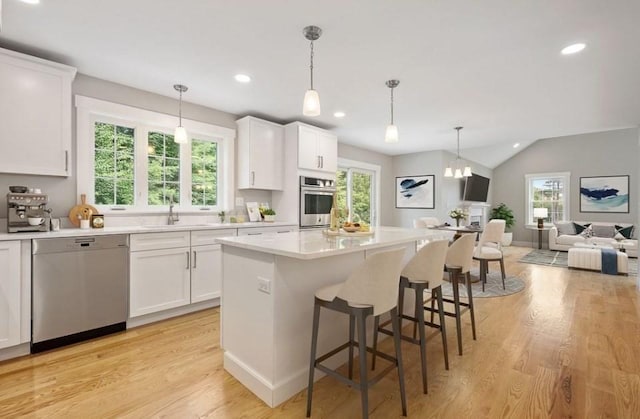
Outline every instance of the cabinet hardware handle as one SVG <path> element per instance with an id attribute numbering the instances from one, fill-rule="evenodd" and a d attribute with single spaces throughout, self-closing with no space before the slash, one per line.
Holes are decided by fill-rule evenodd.
<path id="1" fill-rule="evenodd" d="M 68 150 L 65 150 L 65 172 L 68 172 L 68 163 L 69 161 L 68 156 L 68 152 L 69 154 Z"/>
<path id="2" fill-rule="evenodd" d="M 197 252 L 195 251 L 193 251 L 193 269 L 196 269 L 197 265 Z"/>
<path id="3" fill-rule="evenodd" d="M 189 270 L 190 268 L 190 252 L 188 251 L 186 251 L 186 255 L 187 261 L 186 269 Z"/>
<path id="4" fill-rule="evenodd" d="M 321 168 L 324 168 L 324 157 L 322 156 L 320 156 L 321 162 Z"/>
<path id="5" fill-rule="evenodd" d="M 320 165 L 320 157 L 318 154 L 317 159 L 317 168 L 318 168 L 322 167 Z"/>
<path id="6" fill-rule="evenodd" d="M 252 171 L 251 174 L 252 178 L 251 183 L 252 187 L 255 183 L 255 171 Z"/>
<path id="7" fill-rule="evenodd" d="M 263 233 L 247 233 L 247 235 L 260 235 Z"/>

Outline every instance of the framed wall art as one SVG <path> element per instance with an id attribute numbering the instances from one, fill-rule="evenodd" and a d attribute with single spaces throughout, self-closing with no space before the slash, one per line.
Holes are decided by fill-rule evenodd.
<path id="1" fill-rule="evenodd" d="M 410 176 L 396 177 L 396 208 L 408 208 L 431 209 L 435 209 L 435 175 L 419 175 L 415 176 Z"/>
<path id="2" fill-rule="evenodd" d="M 604 212 L 617 213 L 629 213 L 629 175 L 620 175 L 616 176 L 580 177 L 580 212 L 591 213 L 600 213 Z"/>

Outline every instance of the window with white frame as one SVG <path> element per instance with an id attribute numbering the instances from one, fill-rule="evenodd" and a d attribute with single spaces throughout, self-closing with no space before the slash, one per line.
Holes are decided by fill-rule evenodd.
<path id="1" fill-rule="evenodd" d="M 534 217 L 534 208 L 543 208 L 547 209 L 547 216 L 543 221 L 548 222 L 565 221 L 570 219 L 569 203 L 570 195 L 570 172 L 559 172 L 557 173 L 551 173 L 529 174 L 525 175 L 526 191 L 526 224 L 532 225 L 537 223 L 537 218 Z"/>
<path id="2" fill-rule="evenodd" d="M 176 117 L 85 97 L 77 96 L 78 122 L 78 164 L 78 190 L 86 192 L 90 200 L 103 212 L 122 210 L 145 212 L 164 211 L 172 201 L 182 210 L 206 210 L 217 211 L 233 205 L 233 144 L 235 130 L 183 119 L 183 123 L 190 137 L 188 145 L 174 143 L 173 132 Z"/>
<path id="3" fill-rule="evenodd" d="M 339 207 L 348 209 L 350 219 L 355 222 L 364 222 L 372 225 L 376 225 L 378 221 L 377 216 L 379 205 L 379 185 L 380 167 L 366 163 L 343 159 L 339 159 L 336 181 L 337 195 L 337 202 Z"/>

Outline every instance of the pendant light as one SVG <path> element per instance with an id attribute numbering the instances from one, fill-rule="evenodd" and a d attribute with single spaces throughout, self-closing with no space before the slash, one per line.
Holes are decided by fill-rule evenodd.
<path id="1" fill-rule="evenodd" d="M 389 125 L 387 126 L 385 134 L 385 142 L 390 143 L 397 143 L 399 139 L 398 130 L 396 125 L 394 125 L 394 97 L 393 93 L 394 89 L 399 85 L 399 80 L 394 79 L 386 81 L 386 86 L 390 88 L 390 98 L 391 120 Z"/>
<path id="2" fill-rule="evenodd" d="M 322 32 L 321 28 L 314 26 L 308 26 L 303 29 L 303 33 L 306 39 L 310 41 L 310 89 L 306 91 L 303 103 L 303 115 L 308 116 L 319 116 L 321 111 L 320 106 L 320 102 L 318 92 L 314 90 L 313 81 L 313 70 L 314 46 L 313 42 L 321 36 Z"/>
<path id="3" fill-rule="evenodd" d="M 445 168 L 444 176 L 457 178 L 468 177 L 472 176 L 471 170 L 470 166 L 465 164 L 464 168 L 461 169 L 462 166 L 459 152 L 460 134 L 460 130 L 464 128 L 460 126 L 454 128 L 457 132 L 457 151 L 455 167 L 453 169 L 451 164 Z"/>
<path id="4" fill-rule="evenodd" d="M 188 90 L 187 86 L 180 84 L 176 84 L 172 87 L 179 92 L 179 126 L 175 128 L 174 142 L 180 144 L 184 144 L 188 143 L 188 136 L 186 130 L 182 125 L 182 94 Z"/>

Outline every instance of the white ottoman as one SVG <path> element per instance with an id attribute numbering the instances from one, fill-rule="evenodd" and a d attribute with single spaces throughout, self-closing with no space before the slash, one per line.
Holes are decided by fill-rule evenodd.
<path id="1" fill-rule="evenodd" d="M 601 271 L 602 263 L 601 249 L 597 248 L 585 248 L 575 247 L 568 250 L 568 267 L 573 268 L 577 268 L 590 270 Z M 627 254 L 619 251 L 617 251 L 617 266 L 619 274 L 628 274 L 628 258 Z"/>

